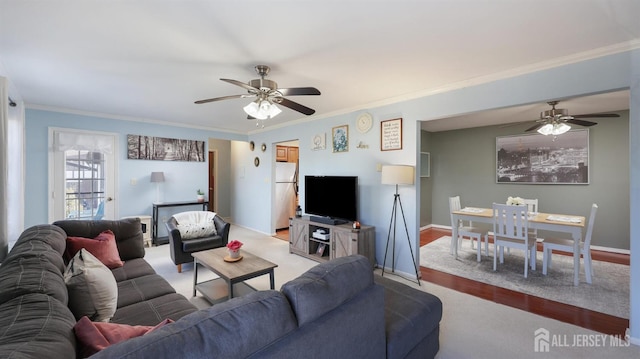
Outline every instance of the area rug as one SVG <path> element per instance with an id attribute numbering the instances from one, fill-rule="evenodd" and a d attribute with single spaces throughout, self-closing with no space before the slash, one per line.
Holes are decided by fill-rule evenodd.
<path id="1" fill-rule="evenodd" d="M 481 262 L 477 262 L 477 251 L 471 248 L 468 240 L 464 241 L 456 259 L 450 253 L 451 236 L 444 236 L 420 248 L 420 265 L 425 267 L 496 286 L 595 311 L 623 318 L 629 318 L 629 289 L 630 273 L 629 266 L 599 261 L 593 261 L 594 276 L 591 284 L 586 283 L 583 264 L 581 264 L 580 282 L 578 286 L 573 286 L 573 257 L 554 254 L 552 267 L 546 276 L 542 274 L 542 253 L 538 251 L 535 271 L 529 271 L 528 277 L 524 279 L 524 251 L 511 249 L 511 254 L 505 253 L 504 264 L 498 263 L 497 271 L 493 271 L 493 248 L 490 243 L 488 257 L 484 255 L 484 248 Z"/>

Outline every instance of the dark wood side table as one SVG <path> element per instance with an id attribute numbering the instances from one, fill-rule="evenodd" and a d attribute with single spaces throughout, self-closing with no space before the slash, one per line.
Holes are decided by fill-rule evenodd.
<path id="1" fill-rule="evenodd" d="M 181 201 L 177 202 L 167 202 L 153 203 L 152 222 L 152 244 L 154 245 L 165 244 L 169 242 L 168 237 L 158 237 L 158 213 L 160 208 L 174 207 L 185 206 L 194 206 L 196 205 L 201 206 L 203 211 L 208 210 L 208 201 L 201 202 L 197 201 Z"/>

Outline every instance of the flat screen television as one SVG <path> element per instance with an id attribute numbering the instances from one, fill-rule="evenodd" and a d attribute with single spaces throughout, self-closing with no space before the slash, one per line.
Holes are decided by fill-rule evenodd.
<path id="1" fill-rule="evenodd" d="M 358 190 L 358 176 L 311 176 L 307 175 L 305 178 L 305 213 L 313 215 L 311 219 L 314 221 L 329 224 L 339 224 L 357 220 L 358 204 L 357 196 Z"/>

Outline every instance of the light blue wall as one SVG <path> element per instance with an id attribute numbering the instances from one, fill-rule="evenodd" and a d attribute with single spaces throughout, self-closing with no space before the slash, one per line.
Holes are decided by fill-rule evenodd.
<path id="1" fill-rule="evenodd" d="M 375 119 L 374 130 L 363 136 L 354 130 L 356 112 L 275 129 L 249 136 L 252 141 L 268 144 L 268 152 L 258 154 L 264 164 L 273 159 L 273 143 L 293 139 L 300 139 L 300 174 L 348 174 L 360 176 L 360 215 L 362 222 L 376 227 L 377 243 L 377 260 L 380 265 L 383 258 L 394 188 L 380 184 L 380 174 L 374 170 L 376 163 L 415 165 L 419 150 L 419 138 L 418 121 L 442 118 L 460 114 L 568 97 L 573 97 L 631 88 L 630 132 L 637 137 L 630 137 L 631 227 L 630 236 L 632 258 L 631 275 L 632 308 L 631 323 L 632 337 L 640 339 L 640 301 L 636 300 L 640 295 L 640 281 L 634 280 L 640 276 L 640 232 L 637 215 L 640 202 L 632 199 L 638 199 L 639 157 L 640 90 L 638 84 L 640 49 L 525 75 L 447 92 L 409 101 L 368 109 Z M 272 231 L 271 219 L 260 213 L 270 213 L 272 192 L 272 168 L 268 166 L 253 167 L 253 157 L 257 154 L 239 145 L 233 161 L 238 166 L 234 172 L 236 180 L 234 218 L 245 226 L 267 233 Z M 331 127 L 345 124 L 350 125 L 350 149 L 348 153 L 333 154 L 330 149 L 318 152 L 309 150 L 309 144 L 315 133 L 326 133 L 329 146 Z M 403 149 L 399 151 L 380 152 L 379 147 L 379 121 L 403 117 Z M 414 252 L 418 249 L 419 215 L 416 203 L 420 195 L 420 188 L 405 186 L 400 191 Z M 397 267 L 401 271 L 409 274 L 413 272 L 408 244 L 401 239 L 397 245 Z M 370 146 L 366 151 L 353 148 L 361 140 Z"/>
<path id="2" fill-rule="evenodd" d="M 165 181 L 161 186 L 161 197 L 167 202 L 174 201 L 195 200 L 197 188 L 206 189 L 208 185 L 208 162 L 128 160 L 126 150 L 126 135 L 131 134 L 197 140 L 208 142 L 209 138 L 228 139 L 244 139 L 246 136 L 196 129 L 137 122 L 58 112 L 28 109 L 26 113 L 25 129 L 26 133 L 26 169 L 25 227 L 48 222 L 48 149 L 49 143 L 48 134 L 49 128 L 66 128 L 117 133 L 119 148 L 117 187 L 119 192 L 115 199 L 118 217 L 138 215 L 151 215 L 152 202 L 156 200 L 156 189 L 154 184 L 150 183 L 150 173 L 156 171 L 162 171 L 165 175 Z M 130 184 L 134 177 L 137 181 L 136 185 Z M 161 236 L 164 232 L 164 228 L 159 228 Z M 169 216 L 171 212 L 166 212 L 164 216 Z"/>

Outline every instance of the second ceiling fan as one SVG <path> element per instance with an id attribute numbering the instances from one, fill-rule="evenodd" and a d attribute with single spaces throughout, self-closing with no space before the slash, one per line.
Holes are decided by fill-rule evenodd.
<path id="1" fill-rule="evenodd" d="M 220 80 L 233 84 L 246 89 L 248 93 L 242 94 L 219 97 L 195 101 L 196 104 L 200 104 L 230 99 L 241 98 L 255 98 L 257 99 L 243 108 L 248 115 L 248 119 L 254 119 L 263 120 L 274 117 L 282 111 L 276 105 L 281 105 L 306 115 L 311 115 L 315 113 L 315 110 L 286 98 L 286 96 L 313 95 L 321 95 L 320 91 L 313 87 L 278 88 L 277 82 L 264 78 L 270 72 L 270 67 L 265 65 L 258 65 L 254 67 L 260 78 L 252 80 L 246 83 L 231 79 L 220 78 Z"/>
<path id="2" fill-rule="evenodd" d="M 536 120 L 536 124 L 525 130 L 525 132 L 534 131 L 547 135 L 550 134 L 555 135 L 563 133 L 570 129 L 569 123 L 570 124 L 588 127 L 598 124 L 596 122 L 581 120 L 584 118 L 605 118 L 620 117 L 620 115 L 612 113 L 593 114 L 569 115 L 568 109 L 556 109 L 555 106 L 560 102 L 556 101 L 550 101 L 546 103 L 553 107 L 549 110 L 542 111 L 540 114 L 540 119 Z"/>

